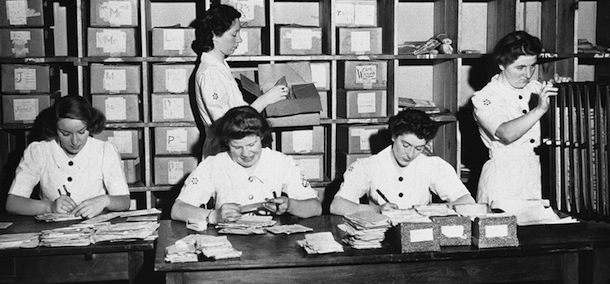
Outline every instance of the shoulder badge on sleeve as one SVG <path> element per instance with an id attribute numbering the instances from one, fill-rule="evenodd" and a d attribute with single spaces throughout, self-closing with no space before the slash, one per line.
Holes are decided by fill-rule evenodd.
<path id="1" fill-rule="evenodd" d="M 197 177 L 193 177 L 192 179 L 191 177 L 190 183 L 193 184 L 197 184 L 198 182 L 198 178 Z"/>
<path id="2" fill-rule="evenodd" d="M 308 187 L 310 185 L 308 181 L 302 173 L 301 176 L 301 180 L 302 178 L 301 182 L 303 187 Z"/>
<path id="3" fill-rule="evenodd" d="M 212 97 L 214 100 L 218 100 L 218 96 L 219 98 L 218 94 L 214 93 L 212 96 Z"/>
<path id="4" fill-rule="evenodd" d="M 484 105 L 486 106 L 491 105 L 491 101 L 488 99 L 484 99 L 483 102 Z"/>

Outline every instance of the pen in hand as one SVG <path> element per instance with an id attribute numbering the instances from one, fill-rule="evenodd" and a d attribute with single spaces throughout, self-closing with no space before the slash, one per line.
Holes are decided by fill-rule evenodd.
<path id="1" fill-rule="evenodd" d="M 276 214 L 279 210 L 279 206 L 276 202 L 275 204 L 276 208 Z M 275 191 L 273 191 L 273 197 L 276 198 L 277 198 L 277 195 Z"/>
<path id="2" fill-rule="evenodd" d="M 64 183 L 63 188 L 65 191 L 67 196 L 70 197 L 71 195 L 71 194 L 67 189 L 65 185 Z"/>
<path id="3" fill-rule="evenodd" d="M 390 202 L 382 192 L 378 189 L 376 189 L 377 194 L 387 203 L 391 203 Z"/>

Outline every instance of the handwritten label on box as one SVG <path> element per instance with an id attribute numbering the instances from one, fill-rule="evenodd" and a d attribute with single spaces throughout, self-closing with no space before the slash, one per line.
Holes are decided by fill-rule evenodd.
<path id="1" fill-rule="evenodd" d="M 165 29 L 167 30 L 163 30 L 163 49 L 166 50 L 182 51 L 185 45 L 185 41 L 184 30 L 174 29 Z"/>
<path id="2" fill-rule="evenodd" d="M 8 17 L 9 25 L 27 25 L 27 13 L 28 9 L 27 5 L 27 1 L 6 1 L 6 12 Z"/>
<path id="3" fill-rule="evenodd" d="M 356 83 L 361 84 L 372 84 L 377 82 L 377 66 L 375 65 L 358 65 L 355 70 L 356 72 Z"/>
<path id="4" fill-rule="evenodd" d="M 39 112 L 39 104 L 37 99 L 32 98 L 30 99 L 17 99 L 13 100 L 13 107 L 14 119 L 17 121 L 34 121 Z"/>
<path id="5" fill-rule="evenodd" d="M 128 25 L 132 25 L 132 17 L 131 19 L 132 11 L 132 7 L 131 2 L 127 1 L 108 1 L 101 4 L 98 10 L 100 18 L 107 22 L 112 26 Z"/>
<path id="6" fill-rule="evenodd" d="M 188 151 L 187 146 L 188 137 L 187 130 L 183 128 L 177 128 L 173 129 L 167 130 L 166 135 L 166 147 L 167 151 L 172 152 L 184 152 Z"/>
<path id="7" fill-rule="evenodd" d="M 163 104 L 162 113 L 164 119 L 183 119 L 184 117 L 185 109 L 184 100 L 181 98 L 164 98 L 162 101 Z"/>
<path id="8" fill-rule="evenodd" d="M 127 88 L 126 84 L 127 80 L 126 69 L 109 69 L 104 71 L 104 75 L 102 84 L 104 90 L 111 92 L 116 92 L 125 91 Z"/>
<path id="9" fill-rule="evenodd" d="M 179 182 L 184 176 L 184 163 L 181 161 L 170 161 L 169 160 L 167 169 L 168 171 L 168 183 L 171 184 L 175 184 Z"/>
<path id="10" fill-rule="evenodd" d="M 23 91 L 27 91 L 36 90 L 36 82 L 37 84 L 36 75 L 36 69 L 28 68 L 14 68 L 14 76 L 15 90 Z"/>
<path id="11" fill-rule="evenodd" d="M 122 53 L 126 52 L 127 44 L 127 37 L 126 32 L 119 30 L 105 29 L 100 32 L 96 32 L 96 47 L 102 49 L 104 53 Z"/>
<path id="12" fill-rule="evenodd" d="M 368 92 L 366 93 L 358 93 L 357 96 L 357 112 L 360 113 L 374 113 L 376 110 L 376 94 L 373 92 Z"/>
<path id="13" fill-rule="evenodd" d="M 105 115 L 108 120 L 126 120 L 127 118 L 126 102 L 125 98 L 121 97 L 108 97 L 105 101 Z"/>
<path id="14" fill-rule="evenodd" d="M 187 76 L 186 69 L 180 68 L 170 68 L 165 70 L 165 77 L 166 87 L 169 92 L 174 93 L 182 93 L 187 91 L 188 85 L 187 81 L 188 77 Z"/>

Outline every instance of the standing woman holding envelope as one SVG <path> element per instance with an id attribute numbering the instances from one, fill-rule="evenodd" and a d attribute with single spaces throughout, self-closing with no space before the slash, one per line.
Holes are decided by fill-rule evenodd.
<path id="1" fill-rule="evenodd" d="M 225 59 L 234 52 L 242 40 L 240 36 L 241 25 L 240 21 L 241 13 L 231 6 L 223 5 L 214 5 L 207 11 L 196 25 L 196 39 L 191 46 L 200 56 L 200 62 L 195 73 L 195 94 L 200 117 L 205 125 L 205 139 L 203 147 L 203 158 L 217 154 L 220 150 L 220 143 L 215 134 L 215 122 L 225 114 L 230 108 L 247 105 Z M 257 111 L 262 112 L 266 106 L 285 99 L 288 94 L 288 88 L 284 86 L 276 86 L 255 100 L 251 105 Z"/>

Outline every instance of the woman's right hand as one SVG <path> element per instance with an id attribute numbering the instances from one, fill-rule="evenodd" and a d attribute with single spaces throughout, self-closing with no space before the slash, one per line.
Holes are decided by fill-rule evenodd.
<path id="1" fill-rule="evenodd" d="M 282 100 L 286 99 L 289 91 L 288 87 L 279 85 L 273 87 L 262 95 L 261 98 L 263 98 L 267 104 L 268 105 L 275 103 Z"/>
<path id="2" fill-rule="evenodd" d="M 70 213 L 77 205 L 72 198 L 66 195 L 62 195 L 54 201 L 51 207 L 52 213 Z"/>
<path id="3" fill-rule="evenodd" d="M 242 215 L 240 209 L 239 205 L 234 203 L 225 203 L 218 209 L 211 212 L 208 219 L 212 224 L 216 224 L 226 222 L 232 222 L 236 221 L 241 218 Z"/>

